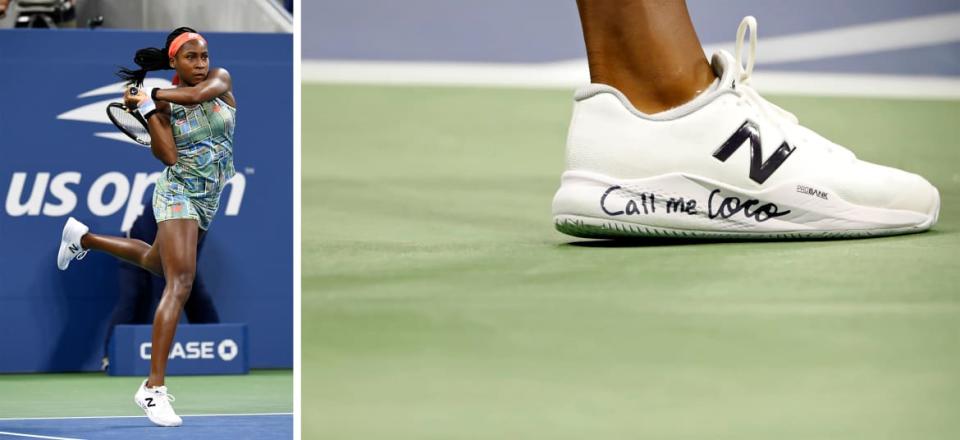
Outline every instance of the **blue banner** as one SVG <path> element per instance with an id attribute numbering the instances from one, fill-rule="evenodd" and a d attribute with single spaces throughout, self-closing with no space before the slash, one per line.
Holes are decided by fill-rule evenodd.
<path id="1" fill-rule="evenodd" d="M 76 217 L 98 233 L 120 235 L 150 203 L 154 180 L 164 167 L 147 149 L 127 141 L 108 121 L 105 112 L 106 103 L 119 100 L 122 87 L 114 73 L 119 65 L 130 67 L 137 48 L 163 46 L 167 33 L 100 30 L 0 30 L 0 193 L 3 203 L 0 227 L 0 372 L 78 371 L 99 369 L 108 319 L 118 296 L 118 262 L 109 255 L 93 252 L 61 273 L 55 264 L 61 229 L 68 216 Z M 293 123 L 292 36 L 288 34 L 243 34 L 207 33 L 212 66 L 229 69 L 238 106 L 234 151 L 237 174 L 224 192 L 219 211 L 209 231 L 197 266 L 223 322 L 247 323 L 251 368 L 291 368 L 293 355 L 292 296 Z M 146 87 L 168 85 L 172 70 L 151 74 Z"/>
<path id="2" fill-rule="evenodd" d="M 241 324 L 217 324 L 195 325 L 183 324 L 178 327 L 169 355 L 166 374 L 173 375 L 234 374 L 245 374 L 249 372 L 246 326 Z M 149 376 L 152 350 L 151 338 L 152 326 L 146 325 L 117 325 L 111 340 L 109 352 L 110 356 L 109 374 L 115 376 Z"/>

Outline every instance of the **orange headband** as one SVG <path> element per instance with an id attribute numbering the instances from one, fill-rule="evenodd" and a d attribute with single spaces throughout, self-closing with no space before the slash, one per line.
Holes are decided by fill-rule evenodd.
<path id="1" fill-rule="evenodd" d="M 169 58 L 174 58 L 179 50 L 183 45 L 189 41 L 194 40 L 198 40 L 206 43 L 205 39 L 201 35 L 197 33 L 188 32 L 179 35 L 172 41 L 168 53 Z"/>

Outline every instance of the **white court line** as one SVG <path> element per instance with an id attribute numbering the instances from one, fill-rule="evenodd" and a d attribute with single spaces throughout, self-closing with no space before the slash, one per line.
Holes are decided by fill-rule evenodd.
<path id="1" fill-rule="evenodd" d="M 84 416 L 62 417 L 37 417 L 15 418 L 0 418 L 0 421 L 12 421 L 35 420 L 64 420 L 87 419 L 101 419 L 124 418 L 146 418 L 146 415 L 123 415 L 121 416 Z M 269 416 L 292 415 L 294 414 L 291 412 L 284 412 L 280 413 L 259 413 L 237 414 L 207 414 L 179 415 L 182 417 L 231 417 L 254 416 Z"/>
<path id="2" fill-rule="evenodd" d="M 754 73 L 750 84 L 763 93 L 798 95 L 865 97 L 944 100 L 960 100 L 960 77 L 950 77 L 907 75 L 834 74 L 826 73 L 794 72 L 763 71 Z"/>
<path id="3" fill-rule="evenodd" d="M 537 63 L 520 64 L 510 63 L 385 62 L 373 61 L 302 61 L 302 80 L 307 83 L 419 86 L 456 86 L 509 87 L 547 89 L 573 89 L 589 84 L 589 74 L 586 62 Z M 960 77 L 900 75 L 841 74 L 808 72 L 766 71 L 761 68 L 754 73 L 750 83 L 762 93 L 826 96 L 851 96 L 893 98 L 913 98 L 947 100 L 960 99 Z"/>
<path id="4" fill-rule="evenodd" d="M 19 433 L 0 431 L 0 436 L 6 435 L 11 436 L 20 437 L 41 439 L 60 440 L 82 440 L 84 439 L 61 437 L 48 436 L 29 434 Z"/>
<path id="5" fill-rule="evenodd" d="M 960 13 L 941 14 L 865 24 L 765 38 L 762 29 L 758 27 L 759 43 L 757 49 L 757 61 L 763 63 L 783 63 L 872 53 L 951 43 L 960 41 Z M 709 56 L 718 49 L 725 49 L 733 53 L 734 41 L 705 46 L 704 50 Z"/>

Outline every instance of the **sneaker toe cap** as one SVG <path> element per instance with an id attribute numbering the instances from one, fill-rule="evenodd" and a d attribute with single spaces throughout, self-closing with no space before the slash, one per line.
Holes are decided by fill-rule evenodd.
<path id="1" fill-rule="evenodd" d="M 919 175 L 893 168 L 860 161 L 854 172 L 843 175 L 843 182 L 836 182 L 833 186 L 835 191 L 845 200 L 851 203 L 877 208 L 902 210 L 936 216 L 940 202 L 939 191 L 928 181 Z"/>

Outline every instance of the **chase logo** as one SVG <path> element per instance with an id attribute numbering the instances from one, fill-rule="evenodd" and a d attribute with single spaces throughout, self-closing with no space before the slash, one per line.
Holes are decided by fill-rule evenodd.
<path id="1" fill-rule="evenodd" d="M 231 323 L 233 324 L 179 324 L 177 331 L 177 338 L 169 345 L 167 373 L 172 375 L 215 374 L 246 374 L 249 370 L 249 347 L 246 324 Z M 152 325 L 128 325 L 120 324 L 115 327 L 109 346 L 109 374 L 115 376 L 140 376 L 149 374 L 153 347 L 151 342 L 152 332 Z M 156 355 L 161 355 L 159 348 Z"/>
<path id="2" fill-rule="evenodd" d="M 79 95 L 78 99 L 109 95 L 109 99 L 93 102 L 67 111 L 57 116 L 57 120 L 66 120 L 106 124 L 105 131 L 92 133 L 94 136 L 128 143 L 142 147 L 148 147 L 137 143 L 116 129 L 107 117 L 106 110 L 107 105 L 113 102 L 122 102 L 122 95 L 127 86 L 123 81 L 90 90 Z M 167 88 L 173 86 L 169 80 L 155 78 L 149 78 L 144 82 L 143 89 L 149 90 L 155 87 Z"/>
<path id="3" fill-rule="evenodd" d="M 174 342 L 169 355 L 170 360 L 176 359 L 195 360 L 214 360 L 218 358 L 223 361 L 228 362 L 236 358 L 239 353 L 239 345 L 233 340 L 228 338 L 216 343 L 213 341 L 192 341 L 183 343 L 179 342 Z M 152 344 L 151 342 L 142 342 L 139 348 L 140 358 L 144 360 L 150 360 Z M 216 356 L 214 353 L 214 347 L 216 347 Z"/>

